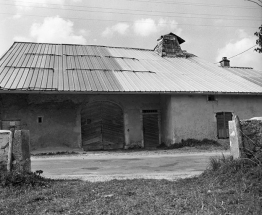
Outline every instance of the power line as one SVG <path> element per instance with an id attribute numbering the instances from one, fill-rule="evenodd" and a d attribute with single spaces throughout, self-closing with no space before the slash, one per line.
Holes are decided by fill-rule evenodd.
<path id="1" fill-rule="evenodd" d="M 224 5 L 212 4 L 196 3 L 177 2 L 163 1 L 157 1 L 149 0 L 151 1 L 145 0 L 127 0 L 125 1 L 135 2 L 139 2 L 148 3 L 146 4 L 150 3 L 167 4 L 185 5 L 187 5 L 201 6 L 210 7 L 222 7 L 226 9 L 227 8 L 235 8 L 252 9 L 259 9 L 255 7 L 245 6 L 229 5 Z"/>
<path id="2" fill-rule="evenodd" d="M 110 12 L 106 11 L 90 10 L 79 9 L 61 8 L 48 7 L 42 6 L 29 6 L 27 7 L 34 8 L 41 8 L 48 9 L 59 10 L 76 11 L 90 12 L 94 13 L 98 12 L 103 13 L 117 14 L 128 15 L 144 15 L 149 16 L 147 15 L 154 16 L 162 17 L 163 15 L 157 14 L 152 14 L 138 13 L 120 12 Z M 171 15 L 173 16 L 168 15 L 164 15 L 165 17 L 179 17 L 191 19 L 215 19 L 215 20 L 220 18 L 205 17 L 201 17 L 189 16 L 191 17 L 183 16 L 177 16 Z M 224 18 L 222 19 L 229 20 L 244 20 L 248 21 L 259 20 L 261 19 L 238 19 L 228 18 Z M 20 6 L 24 6 L 23 5 L 5 4 L 0 3 L 0 5 Z"/>
<path id="3" fill-rule="evenodd" d="M 256 29 L 258 27 L 242 26 L 225 26 L 227 25 L 222 26 L 212 25 L 188 24 L 181 24 L 163 23 L 157 23 L 160 25 L 165 25 L 182 26 L 186 26 L 203 27 L 214 27 L 225 28 L 223 27 L 230 28 L 242 28 L 240 27 L 251 28 Z M 113 19 L 115 20 L 107 19 L 92 19 L 86 18 L 68 17 L 62 17 L 60 18 L 68 19 L 83 20 L 96 21 L 113 22 L 120 22 L 133 23 L 134 21 L 119 19 Z M 48 16 L 35 15 L 29 14 L 25 14 L 22 16 L 37 17 L 42 17 L 46 18 Z M 12 15 L 16 15 L 18 14 L 10 13 L 0 13 L 1 14 Z M 136 22 L 141 23 L 148 23 L 150 22 L 138 21 Z"/>
<path id="4" fill-rule="evenodd" d="M 257 46 L 258 45 L 255 45 L 247 49 L 242 52 L 228 58 L 226 59 L 231 59 L 244 53 Z M 213 63 L 216 64 L 221 62 L 215 62 L 217 63 Z"/>
<path id="5" fill-rule="evenodd" d="M 232 15 L 216 14 L 218 15 L 210 14 L 206 14 L 200 13 L 202 14 L 193 13 L 188 14 L 190 13 L 173 12 L 163 11 L 153 10 L 155 11 L 149 10 L 142 10 L 136 9 L 136 10 L 128 8 L 128 9 L 119 8 L 101 7 L 93 7 L 81 5 L 82 6 L 77 5 L 63 4 L 63 6 L 72 7 L 74 7 L 79 8 L 77 7 L 84 8 L 88 8 L 88 9 L 92 8 L 99 9 L 112 10 L 129 11 L 149 12 L 150 13 L 156 12 L 161 13 L 169 13 L 176 14 L 199 15 L 211 16 L 230 17 L 242 17 L 253 18 L 253 16 L 236 16 Z M 17 2 L 30 3 L 34 4 L 43 5 L 40 3 L 33 2 L 27 1 L 15 1 Z M 47 5 L 61 6 L 60 4 L 56 4 L 50 3 Z M 29 6 L 19 5 L 22 6 L 27 7 L 31 7 L 33 6 Z M 2 0 L 5 1 L 9 1 L 7 0 Z M 57 9 L 59 9 L 58 7 Z M 250 20 L 252 20 L 251 18 Z"/>
<path id="6" fill-rule="evenodd" d="M 242 52 L 233 56 L 232 56 L 227 59 L 231 59 L 244 53 L 257 46 L 258 45 L 255 45 Z"/>

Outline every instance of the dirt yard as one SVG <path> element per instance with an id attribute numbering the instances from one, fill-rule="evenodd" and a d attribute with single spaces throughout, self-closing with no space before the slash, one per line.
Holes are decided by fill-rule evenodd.
<path id="1" fill-rule="evenodd" d="M 210 158 L 211 157 L 221 156 L 223 152 L 226 156 L 230 155 L 228 151 L 205 152 L 191 152 L 175 150 L 154 150 L 156 151 L 118 152 L 88 152 L 84 154 L 71 155 L 37 156 L 32 156 L 32 171 L 43 170 L 43 176 L 51 178 L 61 178 L 65 179 L 76 178 L 89 181 L 107 181 L 113 179 L 132 179 L 136 178 L 155 179 L 162 179 L 175 180 L 178 178 L 183 178 L 198 175 L 203 172 L 206 168 Z"/>

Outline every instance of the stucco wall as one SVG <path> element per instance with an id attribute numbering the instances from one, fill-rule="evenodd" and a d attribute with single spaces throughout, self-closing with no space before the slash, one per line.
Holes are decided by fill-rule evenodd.
<path id="1" fill-rule="evenodd" d="M 231 112 L 238 115 L 240 119 L 247 119 L 256 116 L 262 116 L 262 96 L 225 96 L 221 95 L 216 97 L 216 101 L 207 101 L 207 96 L 203 95 L 194 95 L 190 96 L 174 95 L 171 100 L 172 111 L 173 133 L 174 140 L 176 143 L 181 141 L 181 139 L 186 139 L 190 138 L 201 139 L 205 138 L 217 140 L 221 142 L 228 142 L 228 140 L 217 139 L 217 129 L 216 118 L 215 116 L 217 112 Z"/>
<path id="2" fill-rule="evenodd" d="M 136 143 L 142 145 L 143 141 L 141 110 L 146 109 L 160 109 L 160 95 L 69 95 L 63 94 L 59 95 L 45 94 L 29 94 L 0 94 L 0 108 L 1 120 L 21 120 L 21 129 L 26 129 L 30 131 L 31 145 L 31 149 L 33 150 L 41 148 L 66 146 L 76 148 L 81 146 L 81 116 L 80 114 L 82 105 L 95 101 L 110 101 L 116 103 L 123 109 L 125 125 L 125 137 L 126 145 Z M 43 117 L 43 123 L 39 124 L 37 120 L 38 115 Z"/>
<path id="3" fill-rule="evenodd" d="M 161 143 L 163 143 L 169 146 L 174 143 L 173 136 L 173 130 L 172 115 L 171 100 L 171 96 L 169 95 L 163 95 L 165 96 L 161 96 Z"/>
<path id="4" fill-rule="evenodd" d="M 40 99 L 40 95 L 36 95 L 32 97 L 25 95 L 13 95 L 2 95 L 2 106 L 1 108 L 2 116 L 1 120 L 21 120 L 21 129 L 30 130 L 31 148 L 33 150 L 39 148 L 43 148 L 51 146 L 57 147 L 58 146 L 62 146 L 79 147 L 79 140 L 80 130 L 78 129 L 80 122 L 78 124 L 77 115 L 77 105 L 69 101 L 60 101 L 55 103 L 44 99 Z M 43 117 L 43 121 L 41 124 L 37 122 L 39 116 Z"/>

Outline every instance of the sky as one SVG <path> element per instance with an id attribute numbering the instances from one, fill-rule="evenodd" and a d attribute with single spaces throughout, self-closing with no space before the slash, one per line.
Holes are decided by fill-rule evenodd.
<path id="1" fill-rule="evenodd" d="M 182 49 L 194 54 L 201 58 L 213 63 L 217 63 L 224 57 L 229 57 L 231 66 L 244 67 L 252 67 L 258 70 L 262 70 L 262 55 L 254 51 L 257 37 L 254 34 L 262 23 L 262 8 L 251 2 L 243 0 L 184 0 L 63 0 L 0 0 L 0 57 L 10 48 L 14 41 L 73 44 L 98 45 L 122 47 L 128 47 L 148 49 L 154 49 L 158 38 L 162 35 L 172 32 L 183 38 L 186 42 L 181 45 Z"/>

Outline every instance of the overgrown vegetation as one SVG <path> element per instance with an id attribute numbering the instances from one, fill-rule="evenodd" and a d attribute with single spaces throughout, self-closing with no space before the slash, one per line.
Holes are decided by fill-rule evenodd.
<path id="1" fill-rule="evenodd" d="M 41 177 L 41 175 L 43 172 L 42 170 L 38 170 L 35 172 L 27 173 L 11 172 L 7 172 L 6 169 L 1 169 L 0 182 L 0 186 L 3 187 L 29 187 L 27 186 L 33 187 L 37 186 L 44 187 L 49 186 L 50 182 L 52 181 L 51 179 L 47 179 L 43 177 Z"/>
<path id="2" fill-rule="evenodd" d="M 202 140 L 193 139 L 189 139 L 183 140 L 179 143 L 174 144 L 168 147 L 167 147 L 163 144 L 161 144 L 159 148 L 172 149 L 176 149 L 185 147 L 189 147 L 198 149 L 207 150 L 212 150 L 216 149 L 225 150 L 229 149 L 229 144 L 225 145 L 221 145 L 221 144 L 214 140 L 206 139 L 206 138 Z"/>
<path id="3" fill-rule="evenodd" d="M 78 152 L 70 151 L 61 151 L 61 152 L 59 151 L 57 152 L 46 152 L 34 154 L 34 156 L 46 156 L 61 155 L 73 155 L 78 154 Z"/>
<path id="4" fill-rule="evenodd" d="M 49 181 L 47 186 L 28 186 L 27 184 L 19 187 L 11 185 L 7 187 L 0 187 L 0 214 L 144 214 L 232 214 L 261 214 L 262 210 L 262 169 L 259 163 L 251 159 L 234 160 L 231 158 L 222 157 L 220 158 L 212 158 L 208 168 L 203 174 L 198 177 L 180 180 L 173 182 L 165 180 L 147 180 L 143 179 L 127 180 L 114 180 L 106 182 L 99 182 L 95 183 L 79 181 Z M 36 172 L 32 177 L 44 181 Z"/>

